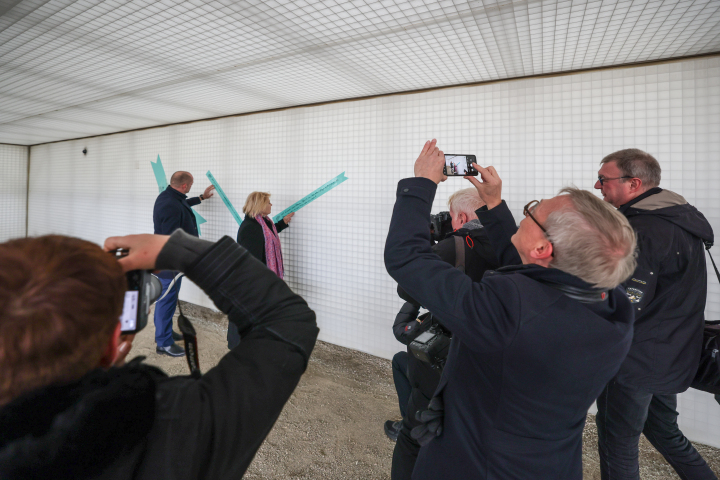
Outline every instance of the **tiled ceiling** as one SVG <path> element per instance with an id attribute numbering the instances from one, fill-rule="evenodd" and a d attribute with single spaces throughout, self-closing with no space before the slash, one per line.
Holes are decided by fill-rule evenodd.
<path id="1" fill-rule="evenodd" d="M 309 1 L 301 0 L 229 1 L 15 0 L 0 2 L 0 143 L 34 144 L 178 122 L 327 101 L 460 84 L 720 52 L 720 0 L 515 0 L 453 1 L 397 0 Z"/>

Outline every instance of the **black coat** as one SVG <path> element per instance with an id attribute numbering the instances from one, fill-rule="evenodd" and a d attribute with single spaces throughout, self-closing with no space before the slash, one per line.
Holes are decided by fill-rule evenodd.
<path id="1" fill-rule="evenodd" d="M 456 237 L 462 237 L 465 253 L 464 272 L 474 281 L 480 281 L 487 270 L 499 268 L 500 264 L 484 228 L 466 228 L 465 226 L 451 233 L 444 239 L 432 247 L 433 252 L 437 254 L 441 259 L 454 266 L 456 262 Z M 419 305 L 419 303 L 413 299 L 398 285 L 397 291 L 399 296 L 406 301 Z"/>
<path id="2" fill-rule="evenodd" d="M 198 197 L 187 199 L 187 196 L 168 186 L 163 192 L 159 194 L 155 202 L 153 212 L 154 234 L 169 235 L 179 228 L 187 233 L 198 237 L 198 229 L 196 219 L 191 207 L 202 202 Z"/>
<path id="3" fill-rule="evenodd" d="M 682 197 L 668 190 L 653 188 L 619 208 L 638 234 L 638 268 L 625 284 L 635 310 L 635 330 L 632 347 L 618 374 L 618 381 L 623 384 L 640 388 L 652 393 L 669 394 L 682 392 L 688 388 L 695 375 L 699 361 L 702 341 L 707 288 L 706 262 L 703 240 L 713 242 L 713 231 L 705 217 Z"/>
<path id="4" fill-rule="evenodd" d="M 431 248 L 444 261 L 454 266 L 456 262 L 456 254 L 455 237 L 462 238 L 465 251 L 465 259 L 464 272 L 474 281 L 480 281 L 487 270 L 499 267 L 499 263 L 484 228 L 460 228 Z M 412 401 L 408 407 L 408 423 L 412 426 L 418 425 L 415 418 L 416 411 L 426 409 L 431 398 L 440 380 L 440 372 L 427 364 L 419 360 L 408 349 L 408 378 L 412 389 L 411 396 Z M 413 341 L 422 330 L 417 320 L 417 311 L 412 305 L 406 304 L 397 316 L 393 326 L 393 331 L 397 340 L 406 345 Z M 418 305 L 398 284 L 398 293 L 400 297 L 411 303 Z"/>
<path id="5" fill-rule="evenodd" d="M 622 287 L 611 290 L 603 302 L 584 304 L 572 299 L 546 283 L 553 283 L 588 289 L 589 285 L 576 277 L 555 269 L 532 265 L 508 267 L 488 274 L 478 283 L 432 254 L 428 229 L 430 210 L 437 186 L 425 178 L 411 178 L 400 181 L 385 251 L 385 264 L 390 275 L 414 298 L 435 314 L 454 334 L 448 359 L 436 395 L 442 395 L 445 408 L 443 432 L 420 450 L 413 479 L 524 479 L 533 478 L 570 480 L 582 478 L 582 434 L 587 412 L 605 385 L 617 372 L 630 346 L 633 316 L 630 303 Z M 512 216 L 504 203 L 489 211 L 477 211 L 500 260 L 508 257 L 510 237 L 516 230 Z"/>
<path id="6" fill-rule="evenodd" d="M 199 379 L 188 377 L 167 377 L 157 369 L 134 362 L 124 367 L 90 372 L 76 383 L 42 388 L 15 399 L 0 410 L 0 478 L 7 480 L 41 478 L 68 479 L 145 479 L 152 480 L 225 479 L 241 477 L 269 432 L 305 370 L 318 333 L 313 312 L 301 297 L 294 294 L 284 282 L 227 236 L 215 244 L 195 239 L 206 246 L 195 262 L 188 263 L 189 249 L 181 249 L 180 254 L 190 266 L 186 271 L 187 277 L 201 287 L 238 328 L 243 341 Z M 181 270 L 182 262 L 161 267 Z"/>
<path id="7" fill-rule="evenodd" d="M 246 215 L 239 228 L 237 236 L 237 242 L 250 252 L 254 256 L 266 265 L 265 241 L 262 227 L 255 218 Z M 278 234 L 289 226 L 283 220 L 275 224 Z M 265 221 L 268 227 L 272 231 L 271 219 L 264 217 Z"/>

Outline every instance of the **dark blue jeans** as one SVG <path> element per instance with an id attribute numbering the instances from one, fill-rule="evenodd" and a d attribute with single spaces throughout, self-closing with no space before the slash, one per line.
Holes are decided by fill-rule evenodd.
<path id="1" fill-rule="evenodd" d="M 395 354 L 392 360 L 392 368 L 394 383 L 398 397 L 400 412 L 402 417 L 405 418 L 407 413 L 407 407 L 411 392 L 411 386 L 408 377 L 408 354 L 406 351 L 402 351 Z"/>
<path id="2" fill-rule="evenodd" d="M 172 338 L 172 321 L 176 308 L 182 277 L 176 281 L 176 282 L 169 293 L 161 300 L 156 303 L 154 316 L 155 332 L 155 338 L 157 346 L 163 347 L 172 345 L 174 342 Z M 160 277 L 162 288 L 161 298 L 164 294 L 172 280 L 167 278 Z"/>
<path id="3" fill-rule="evenodd" d="M 597 400 L 598 413 L 596 417 L 601 473 L 601 480 L 639 480 L 638 447 L 639 437 L 642 432 L 650 442 L 665 458 L 682 480 L 718 480 L 715 475 L 687 438 L 680 431 L 677 424 L 677 395 L 652 394 L 629 387 L 612 380 L 605 388 Z"/>

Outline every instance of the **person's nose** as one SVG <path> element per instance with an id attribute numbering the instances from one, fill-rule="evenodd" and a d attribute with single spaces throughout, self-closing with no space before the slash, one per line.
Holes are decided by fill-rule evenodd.
<path id="1" fill-rule="evenodd" d="M 599 180 L 597 180 L 594 185 L 594 188 L 597 189 L 601 189 L 602 187 L 602 185 L 601 185 Z"/>

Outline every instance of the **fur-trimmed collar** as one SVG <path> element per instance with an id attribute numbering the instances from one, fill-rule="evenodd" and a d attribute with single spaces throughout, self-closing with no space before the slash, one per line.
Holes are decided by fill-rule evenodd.
<path id="1" fill-rule="evenodd" d="M 0 477 L 4 480 L 43 478 L 66 478 L 81 479 L 98 475 L 119 456 L 127 452 L 145 438 L 154 422 L 156 379 L 166 376 L 160 370 L 140 363 L 140 358 L 123 367 L 108 370 L 94 369 L 75 383 L 49 386 L 25 394 L 0 409 Z"/>

